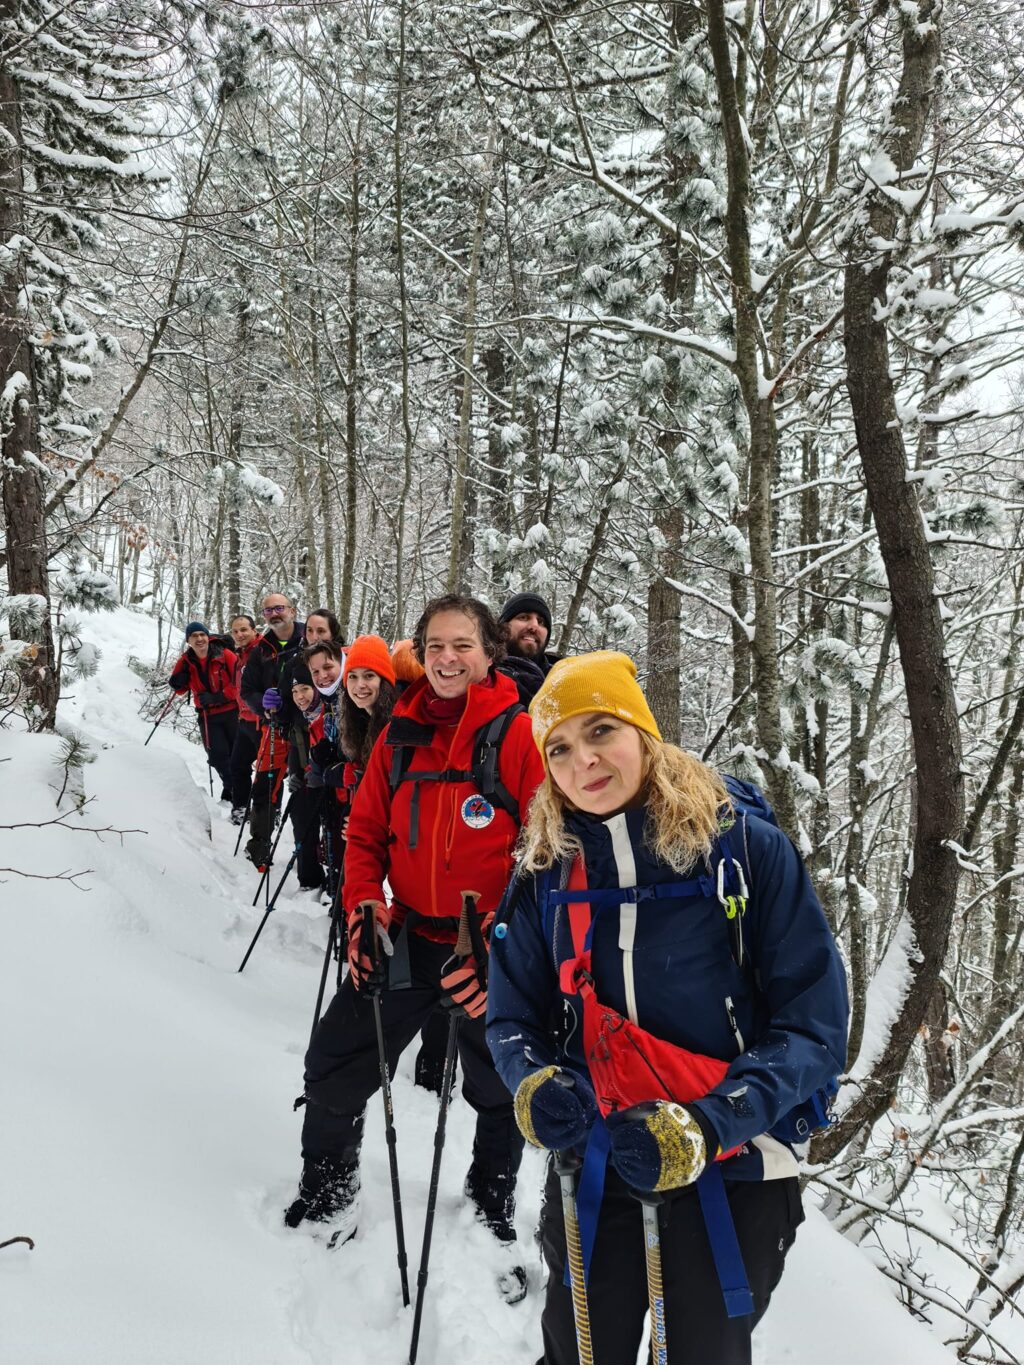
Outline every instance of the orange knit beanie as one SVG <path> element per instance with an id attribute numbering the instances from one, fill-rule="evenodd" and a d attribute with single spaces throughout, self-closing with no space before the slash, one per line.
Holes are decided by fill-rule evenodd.
<path id="1" fill-rule="evenodd" d="M 392 661 L 397 680 L 407 684 L 414 682 L 424 676 L 425 670 L 413 654 L 412 639 L 404 639 L 397 642 L 392 651 Z"/>
<path id="2" fill-rule="evenodd" d="M 347 679 L 349 672 L 353 669 L 369 669 L 394 686 L 396 682 L 396 673 L 387 644 L 381 637 L 374 635 L 361 635 L 356 638 L 348 648 L 345 660 L 343 679 Z"/>

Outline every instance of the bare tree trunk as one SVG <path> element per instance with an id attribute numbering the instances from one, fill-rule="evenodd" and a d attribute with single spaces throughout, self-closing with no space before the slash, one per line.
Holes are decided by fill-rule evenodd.
<path id="1" fill-rule="evenodd" d="M 654 523 L 665 545 L 657 557 L 647 596 L 647 696 L 662 734 L 669 743 L 681 742 L 680 680 L 681 660 L 681 598 L 665 579 L 678 580 L 684 575 L 680 549 L 684 516 L 676 504 L 655 508 Z M 679 232 L 664 239 L 665 267 L 661 288 L 671 307 L 675 324 L 692 327 L 697 275 L 694 253 L 682 249 Z M 680 152 L 678 140 L 671 135 L 678 114 L 675 75 L 669 77 L 666 149 L 666 197 L 671 201 L 681 194 L 684 184 L 698 172 L 699 159 L 692 151 Z M 673 46 L 679 51 L 698 29 L 700 18 L 695 7 L 672 1 L 668 7 Z M 658 434 L 657 443 L 663 456 L 670 460 L 680 437 L 670 421 Z M 671 415 L 678 401 L 678 383 L 670 381 L 663 396 L 666 413 Z"/>
<path id="2" fill-rule="evenodd" d="M 757 304 L 752 285 L 750 226 L 751 191 L 749 159 L 742 107 L 743 84 L 733 72 L 724 0 L 709 0 L 707 11 L 708 32 L 721 111 L 728 180 L 726 226 L 736 331 L 736 371 L 749 425 L 748 528 L 754 600 L 754 637 L 750 649 L 756 697 L 755 713 L 759 745 L 767 756 L 769 792 L 781 826 L 794 837 L 797 832 L 797 812 L 791 783 L 784 761 L 778 645 L 777 605 L 772 554 L 772 520 L 771 485 L 777 438 L 773 398 L 762 392 Z"/>
<path id="3" fill-rule="evenodd" d="M 459 427 L 452 494 L 451 544 L 447 584 L 448 592 L 467 590 L 470 561 L 466 532 L 469 470 L 472 439 L 473 375 L 477 319 L 477 293 L 484 238 L 491 195 L 495 140 L 493 131 L 489 137 L 484 160 L 483 181 L 472 243 L 466 288 L 465 335 L 463 347 Z"/>
<path id="4" fill-rule="evenodd" d="M 45 607 L 32 644 L 36 652 L 25 671 L 26 699 L 33 729 L 48 730 L 54 727 L 59 688 L 50 611 L 44 481 L 40 462 L 38 398 L 24 302 L 28 292 L 23 253 L 5 248 L 0 266 L 0 451 L 8 585 L 11 595 L 30 594 L 43 598 Z M 0 0 L 0 143 L 0 242 L 7 243 L 24 235 L 24 188 L 20 97 L 5 50 L 18 37 L 19 0 Z"/>
<path id="5" fill-rule="evenodd" d="M 890 1104 L 939 978 L 955 908 L 959 869 L 951 844 L 961 839 L 965 821 L 960 727 L 931 559 L 919 508 L 917 486 L 907 481 L 907 457 L 895 401 L 885 317 L 891 257 L 877 245 L 897 236 L 897 210 L 892 200 L 875 190 L 866 200 L 866 223 L 853 243 L 844 278 L 844 321 L 848 387 L 868 496 L 887 575 L 914 745 L 916 810 L 912 868 L 907 889 L 906 911 L 915 941 L 905 963 L 907 988 L 882 1053 L 860 1093 L 838 1123 L 817 1144 L 816 1159 L 836 1154 L 861 1128 L 874 1122 Z M 903 68 L 893 108 L 899 114 L 886 148 L 898 172 L 908 172 L 917 162 L 927 125 L 940 49 L 939 31 L 940 7 L 928 0 L 919 7 L 919 23 L 903 25 Z"/>
<path id="6" fill-rule="evenodd" d="M 403 446 L 402 483 L 400 490 L 396 529 L 395 596 L 395 617 L 394 630 L 397 638 L 404 638 L 407 607 L 407 591 L 406 552 L 407 505 L 412 486 L 413 464 L 413 435 L 410 410 L 409 337 L 409 315 L 405 252 L 405 236 L 402 143 L 404 127 L 406 32 L 407 13 L 405 0 L 401 0 L 399 15 L 399 53 L 396 80 L 395 122 L 392 146 L 395 189 L 396 261 L 399 296 L 399 308 L 401 343 L 401 407 Z"/>
<path id="7" fill-rule="evenodd" d="M 345 545 L 341 573 L 341 594 L 337 612 L 343 633 L 349 638 L 356 553 L 357 493 L 358 489 L 357 448 L 358 441 L 357 422 L 358 355 L 359 343 L 359 254 L 361 174 L 361 125 L 356 131 L 353 148 L 348 271 L 348 318 L 346 351 L 345 492 Z"/>

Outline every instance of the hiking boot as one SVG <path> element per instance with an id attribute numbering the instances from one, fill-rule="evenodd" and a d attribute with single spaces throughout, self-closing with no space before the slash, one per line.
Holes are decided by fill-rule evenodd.
<path id="1" fill-rule="evenodd" d="M 304 1163 L 297 1196 L 284 1212 L 284 1224 L 293 1229 L 304 1223 L 331 1225 L 328 1245 L 332 1248 L 345 1243 L 355 1235 L 357 1228 L 358 1196 L 360 1185 L 358 1165 L 351 1162 L 342 1162 L 328 1157 Z"/>
<path id="2" fill-rule="evenodd" d="M 442 1091 L 445 1063 L 445 1056 L 442 1052 L 439 1057 L 422 1045 L 415 1059 L 414 1076 L 414 1084 L 440 1096 Z"/>
<path id="3" fill-rule="evenodd" d="M 517 1241 L 514 1226 L 515 1200 L 515 1178 L 507 1173 L 485 1174 L 474 1164 L 469 1168 L 464 1185 L 464 1193 L 476 1206 L 477 1216 L 500 1242 L 509 1243 Z"/>
<path id="4" fill-rule="evenodd" d="M 245 845 L 246 856 L 257 869 L 262 870 L 270 863 L 271 847 L 269 840 L 256 836 L 252 836 Z"/>
<path id="5" fill-rule="evenodd" d="M 246 807 L 242 806 L 233 806 L 230 815 L 230 821 L 235 827 L 240 826 L 244 823 L 246 812 Z"/>
<path id="6" fill-rule="evenodd" d="M 498 1292 L 507 1304 L 516 1304 L 526 1297 L 527 1290 L 527 1275 L 519 1255 L 514 1224 L 515 1200 L 515 1177 L 505 1173 L 487 1175 L 473 1163 L 467 1174 L 463 1191 L 475 1204 L 478 1220 L 482 1222 L 507 1252 L 508 1264 L 497 1276 Z"/>

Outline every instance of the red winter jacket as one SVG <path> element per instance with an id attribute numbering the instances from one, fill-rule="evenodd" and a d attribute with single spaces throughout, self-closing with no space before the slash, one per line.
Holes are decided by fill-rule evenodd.
<path id="1" fill-rule="evenodd" d="M 375 744 L 354 801 L 348 827 L 345 865 L 344 906 L 349 915 L 363 900 L 385 901 L 384 880 L 391 885 L 394 921 L 401 922 L 407 908 L 431 918 L 459 918 L 462 890 L 479 891 L 481 916 L 496 910 L 508 883 L 519 828 L 509 813 L 494 805 L 492 818 L 481 827 L 479 804 L 471 811 L 473 823 L 467 823 L 468 800 L 476 790 L 470 780 L 455 783 L 428 781 L 420 784 L 418 844 L 409 849 L 410 815 L 413 781 L 401 781 L 392 799 L 389 779 L 393 754 L 385 731 Z M 408 772 L 471 768 L 476 732 L 518 699 L 517 688 L 509 677 L 492 671 L 486 682 L 469 686 L 466 708 L 456 726 L 435 725 L 432 743 L 414 748 Z M 530 718 L 524 713 L 514 718 L 502 742 L 499 760 L 499 777 L 516 802 L 523 819 L 543 774 L 542 762 L 532 737 Z M 434 724 L 422 705 L 429 686 L 425 677 L 410 686 L 397 701 L 392 718 L 407 717 L 427 727 Z M 420 926 L 418 932 L 442 942 L 455 942 L 456 932 Z"/>
<path id="2" fill-rule="evenodd" d="M 178 695 L 191 691 L 196 708 L 211 715 L 237 709 L 236 675 L 238 660 L 233 651 L 211 640 L 206 660 L 200 661 L 190 646 L 177 662 L 169 680 L 170 685 Z M 202 693 L 221 694 L 223 700 L 208 706 L 202 705 L 199 699 Z"/>
<path id="3" fill-rule="evenodd" d="M 234 681 L 237 698 L 237 704 L 240 720 L 259 725 L 261 717 L 254 713 L 244 700 L 241 689 L 241 674 L 257 642 L 258 637 L 242 650 L 235 650 L 237 662 Z"/>

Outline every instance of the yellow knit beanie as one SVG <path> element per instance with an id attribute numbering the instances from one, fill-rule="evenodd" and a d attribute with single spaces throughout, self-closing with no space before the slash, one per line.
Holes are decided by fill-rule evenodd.
<path id="1" fill-rule="evenodd" d="M 561 660 L 553 666 L 529 706 L 534 740 L 547 767 L 545 748 L 547 738 L 554 728 L 570 717 L 582 714 L 601 713 L 613 715 L 660 740 L 661 734 L 642 690 L 636 680 L 636 666 L 627 655 L 616 651 L 598 651 Z"/>

